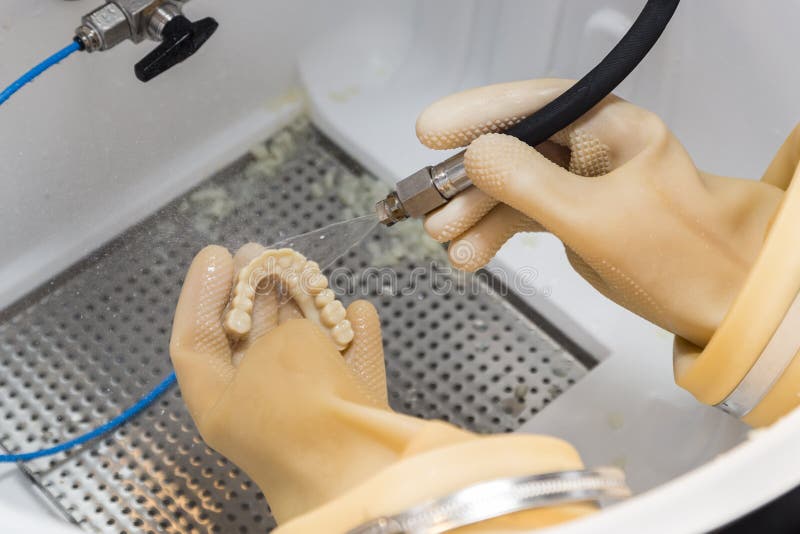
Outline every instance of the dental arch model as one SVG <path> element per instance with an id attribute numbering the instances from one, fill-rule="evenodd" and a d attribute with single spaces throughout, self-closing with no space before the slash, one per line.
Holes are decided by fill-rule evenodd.
<path id="1" fill-rule="evenodd" d="M 224 328 L 231 337 L 239 338 L 250 332 L 252 325 L 252 312 L 257 288 L 266 279 L 271 278 L 280 283 L 297 305 L 304 317 L 319 325 L 331 338 L 339 351 L 345 350 L 353 339 L 354 333 L 351 324 L 346 318 L 345 306 L 336 298 L 318 264 L 305 258 L 302 254 L 291 249 L 267 250 L 253 260 L 237 274 L 230 307 L 224 318 Z"/>

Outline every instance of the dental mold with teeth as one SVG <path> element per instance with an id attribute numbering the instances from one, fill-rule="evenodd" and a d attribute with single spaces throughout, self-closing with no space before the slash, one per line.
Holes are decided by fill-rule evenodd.
<path id="1" fill-rule="evenodd" d="M 230 306 L 224 318 L 224 328 L 230 337 L 239 338 L 248 334 L 252 327 L 252 314 L 255 296 L 258 291 L 269 291 L 277 289 L 284 293 L 296 303 L 304 317 L 321 327 L 331 338 L 339 351 L 344 351 L 354 339 L 354 332 L 350 323 L 346 318 L 346 310 L 341 301 L 337 300 L 318 264 L 292 249 L 285 248 L 276 250 L 267 250 L 255 258 L 237 274 Z M 261 283 L 267 281 L 266 287 Z"/>

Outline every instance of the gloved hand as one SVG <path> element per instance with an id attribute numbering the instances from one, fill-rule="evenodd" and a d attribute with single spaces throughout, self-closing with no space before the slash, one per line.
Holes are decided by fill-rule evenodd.
<path id="1" fill-rule="evenodd" d="M 687 152 L 656 115 L 610 95 L 575 124 L 535 149 L 509 136 L 491 133 L 507 128 L 553 100 L 573 83 L 565 80 L 547 79 L 503 84 L 471 90 L 441 99 L 423 112 L 417 123 L 417 136 L 427 147 L 443 149 L 470 145 L 466 155 L 466 171 L 475 186 L 429 216 L 424 223 L 429 234 L 440 242 L 449 242 L 450 261 L 460 269 L 475 270 L 487 263 L 510 236 L 522 231 L 549 231 L 564 243 L 571 266 L 602 294 L 632 311 L 700 347 L 706 345 L 740 289 L 760 249 L 783 192 L 772 178 L 761 182 L 718 176 L 697 170 Z"/>
<path id="2" fill-rule="evenodd" d="M 427 421 L 393 412 L 388 405 L 379 317 L 373 307 L 365 301 L 353 302 L 346 311 L 356 336 L 344 354 L 338 352 L 329 337 L 315 324 L 300 316 L 292 302 L 282 303 L 274 292 L 256 295 L 250 334 L 232 345 L 223 330 L 222 317 L 229 300 L 234 273 L 264 249 L 257 245 L 246 245 L 232 258 L 225 248 L 210 246 L 199 253 L 189 269 L 175 315 L 170 351 L 184 399 L 205 441 L 248 473 L 262 489 L 283 532 L 344 532 L 382 514 L 401 510 L 480 481 L 504 477 L 583 468 L 578 455 L 568 444 L 554 438 L 519 435 L 480 437 L 442 422 Z M 532 511 L 490 521 L 466 531 L 513 531 L 559 522 L 593 511 L 593 506 L 581 504 Z"/>

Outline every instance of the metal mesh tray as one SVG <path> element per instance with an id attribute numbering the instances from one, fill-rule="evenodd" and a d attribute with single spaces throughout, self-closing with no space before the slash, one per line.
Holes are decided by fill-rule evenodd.
<path id="1" fill-rule="evenodd" d="M 7 451 L 33 450 L 60 442 L 108 420 L 142 396 L 169 372 L 168 344 L 172 315 L 184 274 L 194 254 L 207 243 L 221 243 L 233 249 L 251 240 L 267 244 L 368 210 L 383 186 L 374 177 L 367 175 L 302 118 L 247 155 L 0 314 L 0 443 Z M 439 247 L 423 240 L 420 230 L 407 223 L 391 229 L 380 229 L 336 264 L 336 273 L 348 272 L 357 290 L 376 304 L 383 319 L 391 405 L 397 410 L 423 417 L 444 419 L 479 432 L 503 432 L 515 429 L 583 375 L 592 361 L 518 302 L 496 278 L 456 276 L 446 291 L 436 285 L 443 279 L 432 272 L 447 265 Z M 112 435 L 73 452 L 27 464 L 22 468 L 68 518 L 90 532 L 263 532 L 275 527 L 263 495 L 244 473 L 202 443 L 175 387 L 150 409 Z M 390 283 L 373 273 L 396 272 Z"/>

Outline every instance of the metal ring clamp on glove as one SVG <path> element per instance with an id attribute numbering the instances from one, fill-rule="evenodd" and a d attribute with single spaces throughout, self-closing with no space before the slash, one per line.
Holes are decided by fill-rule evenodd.
<path id="1" fill-rule="evenodd" d="M 796 330 L 797 326 L 800 322 L 800 294 L 799 292 L 792 305 L 754 365 L 743 378 L 736 388 L 721 402 L 715 406 L 739 418 L 743 418 L 751 412 L 769 392 L 784 372 L 792 362 L 798 350 L 798 342 Z"/>
<path id="2" fill-rule="evenodd" d="M 624 474 L 619 468 L 604 467 L 595 469 L 554 472 L 524 477 L 507 478 L 477 484 L 433 501 L 425 503 L 392 516 L 382 517 L 351 530 L 347 534 L 438 534 L 512 513 L 550 506 L 603 499 L 619 499 L 629 497 L 631 493 L 626 484 Z"/>

